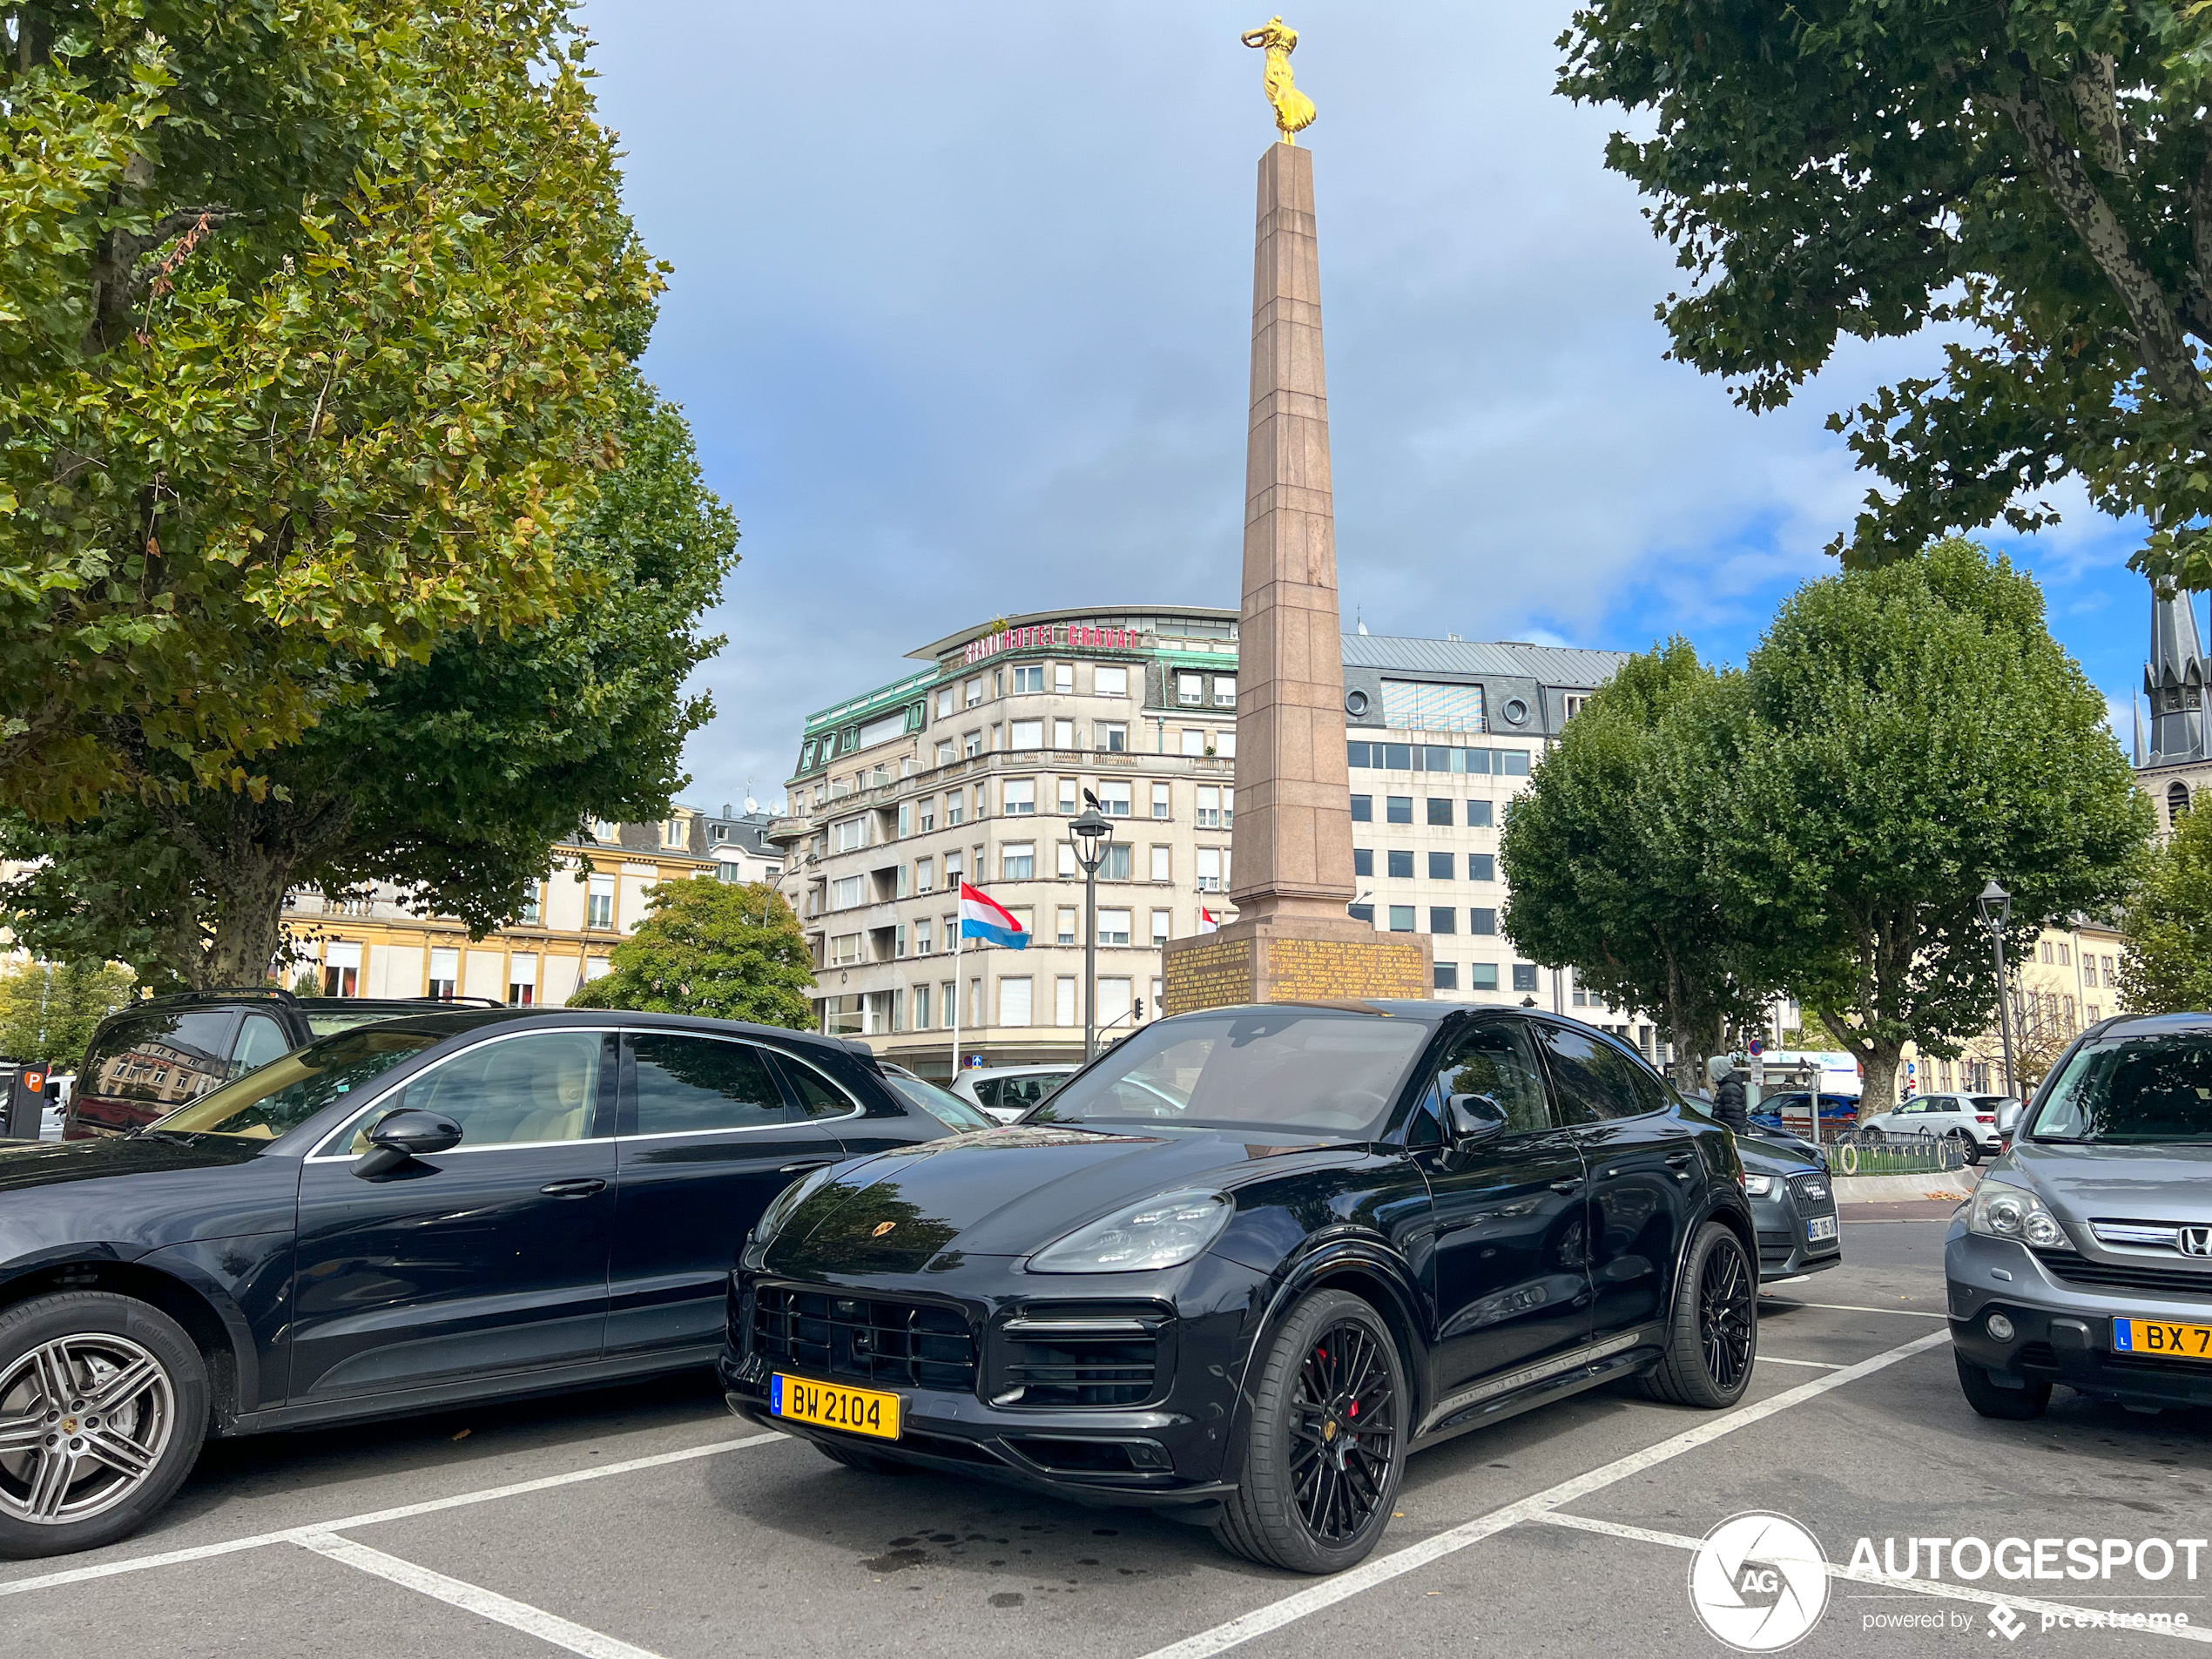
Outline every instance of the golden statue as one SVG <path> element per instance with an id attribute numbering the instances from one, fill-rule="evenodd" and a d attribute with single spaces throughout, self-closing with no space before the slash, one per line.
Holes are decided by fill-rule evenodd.
<path id="1" fill-rule="evenodd" d="M 1284 143 L 1295 145 L 1297 133 L 1312 124 L 1318 116 L 1312 101 L 1295 87 L 1290 58 L 1298 44 L 1298 31 L 1285 25 L 1278 14 L 1262 28 L 1240 35 L 1244 45 L 1265 49 L 1264 87 L 1276 112 L 1276 121 Z"/>

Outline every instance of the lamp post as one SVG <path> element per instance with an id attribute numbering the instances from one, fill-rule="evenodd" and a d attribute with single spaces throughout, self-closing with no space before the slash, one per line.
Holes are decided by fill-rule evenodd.
<path id="1" fill-rule="evenodd" d="M 2019 1098 L 2011 1023 L 2008 987 L 2002 936 L 2011 912 L 2012 896 L 1993 877 L 1976 901 L 1982 922 L 1989 933 L 1993 947 L 2000 1002 L 2000 1030 L 2005 1067 L 2007 1096 Z"/>
<path id="2" fill-rule="evenodd" d="M 1114 834 L 1114 826 L 1093 803 L 1069 825 L 1069 841 L 1085 877 L 1084 1012 L 1084 1060 L 1086 1064 L 1096 1055 L 1096 878 Z"/>

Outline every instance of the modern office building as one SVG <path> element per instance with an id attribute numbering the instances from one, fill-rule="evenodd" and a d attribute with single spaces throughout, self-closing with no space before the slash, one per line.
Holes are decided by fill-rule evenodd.
<path id="1" fill-rule="evenodd" d="M 963 1056 L 1016 1064 L 1081 1056 L 1083 889 L 1066 825 L 1093 798 L 1116 829 L 1098 878 L 1098 1023 L 1109 1041 L 1158 1011 L 1161 942 L 1203 930 L 1205 913 L 1225 919 L 1233 814 L 1238 613 L 1217 609 L 1132 607 L 1037 612 L 967 629 L 916 650 L 921 670 L 809 718 L 789 788 L 790 813 L 769 833 L 789 859 L 783 885 L 814 942 L 823 1028 L 866 1037 L 884 1055 L 934 1076 L 948 1074 L 956 1015 Z M 1474 1001 L 1568 1001 L 1570 985 L 1517 960 L 1497 928 L 1505 895 L 1495 861 L 1503 809 L 1557 731 L 1621 660 L 1617 654 L 1527 645 L 1357 635 L 1343 638 L 1359 914 L 1377 927 L 1434 934 L 1438 995 Z M 953 966 L 957 887 L 967 879 L 1015 912 L 1034 941 L 1028 949 L 967 948 Z M 1634 1021 L 1599 1020 L 1635 1036 Z"/>

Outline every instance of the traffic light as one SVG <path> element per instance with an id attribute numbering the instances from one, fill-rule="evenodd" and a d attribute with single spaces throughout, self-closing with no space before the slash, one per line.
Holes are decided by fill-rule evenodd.
<path id="1" fill-rule="evenodd" d="M 1141 996 L 1135 999 L 1133 1022 L 1142 1022 L 1145 1015 L 1145 1007 L 1144 999 Z"/>

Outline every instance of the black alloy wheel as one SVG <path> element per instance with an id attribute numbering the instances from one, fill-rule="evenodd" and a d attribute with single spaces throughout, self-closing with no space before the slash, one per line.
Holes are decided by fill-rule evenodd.
<path id="1" fill-rule="evenodd" d="M 1372 1305 L 1347 1292 L 1326 1290 L 1310 1294 L 1291 1308 L 1256 1364 L 1241 1481 L 1225 1505 L 1219 1534 L 1230 1548 L 1251 1560 L 1297 1571 L 1329 1574 L 1352 1566 L 1370 1554 L 1389 1521 L 1404 1467 L 1408 1438 L 1403 1363 L 1393 1332 Z"/>
<path id="2" fill-rule="evenodd" d="M 1710 1409 L 1735 1405 L 1748 1386 L 1757 1352 L 1757 1285 L 1748 1255 L 1739 1237 L 1724 1224 L 1710 1220 L 1702 1227 L 1684 1260 L 1677 1285 L 1660 1361 L 1643 1379 L 1644 1392 L 1651 1398 Z"/>

